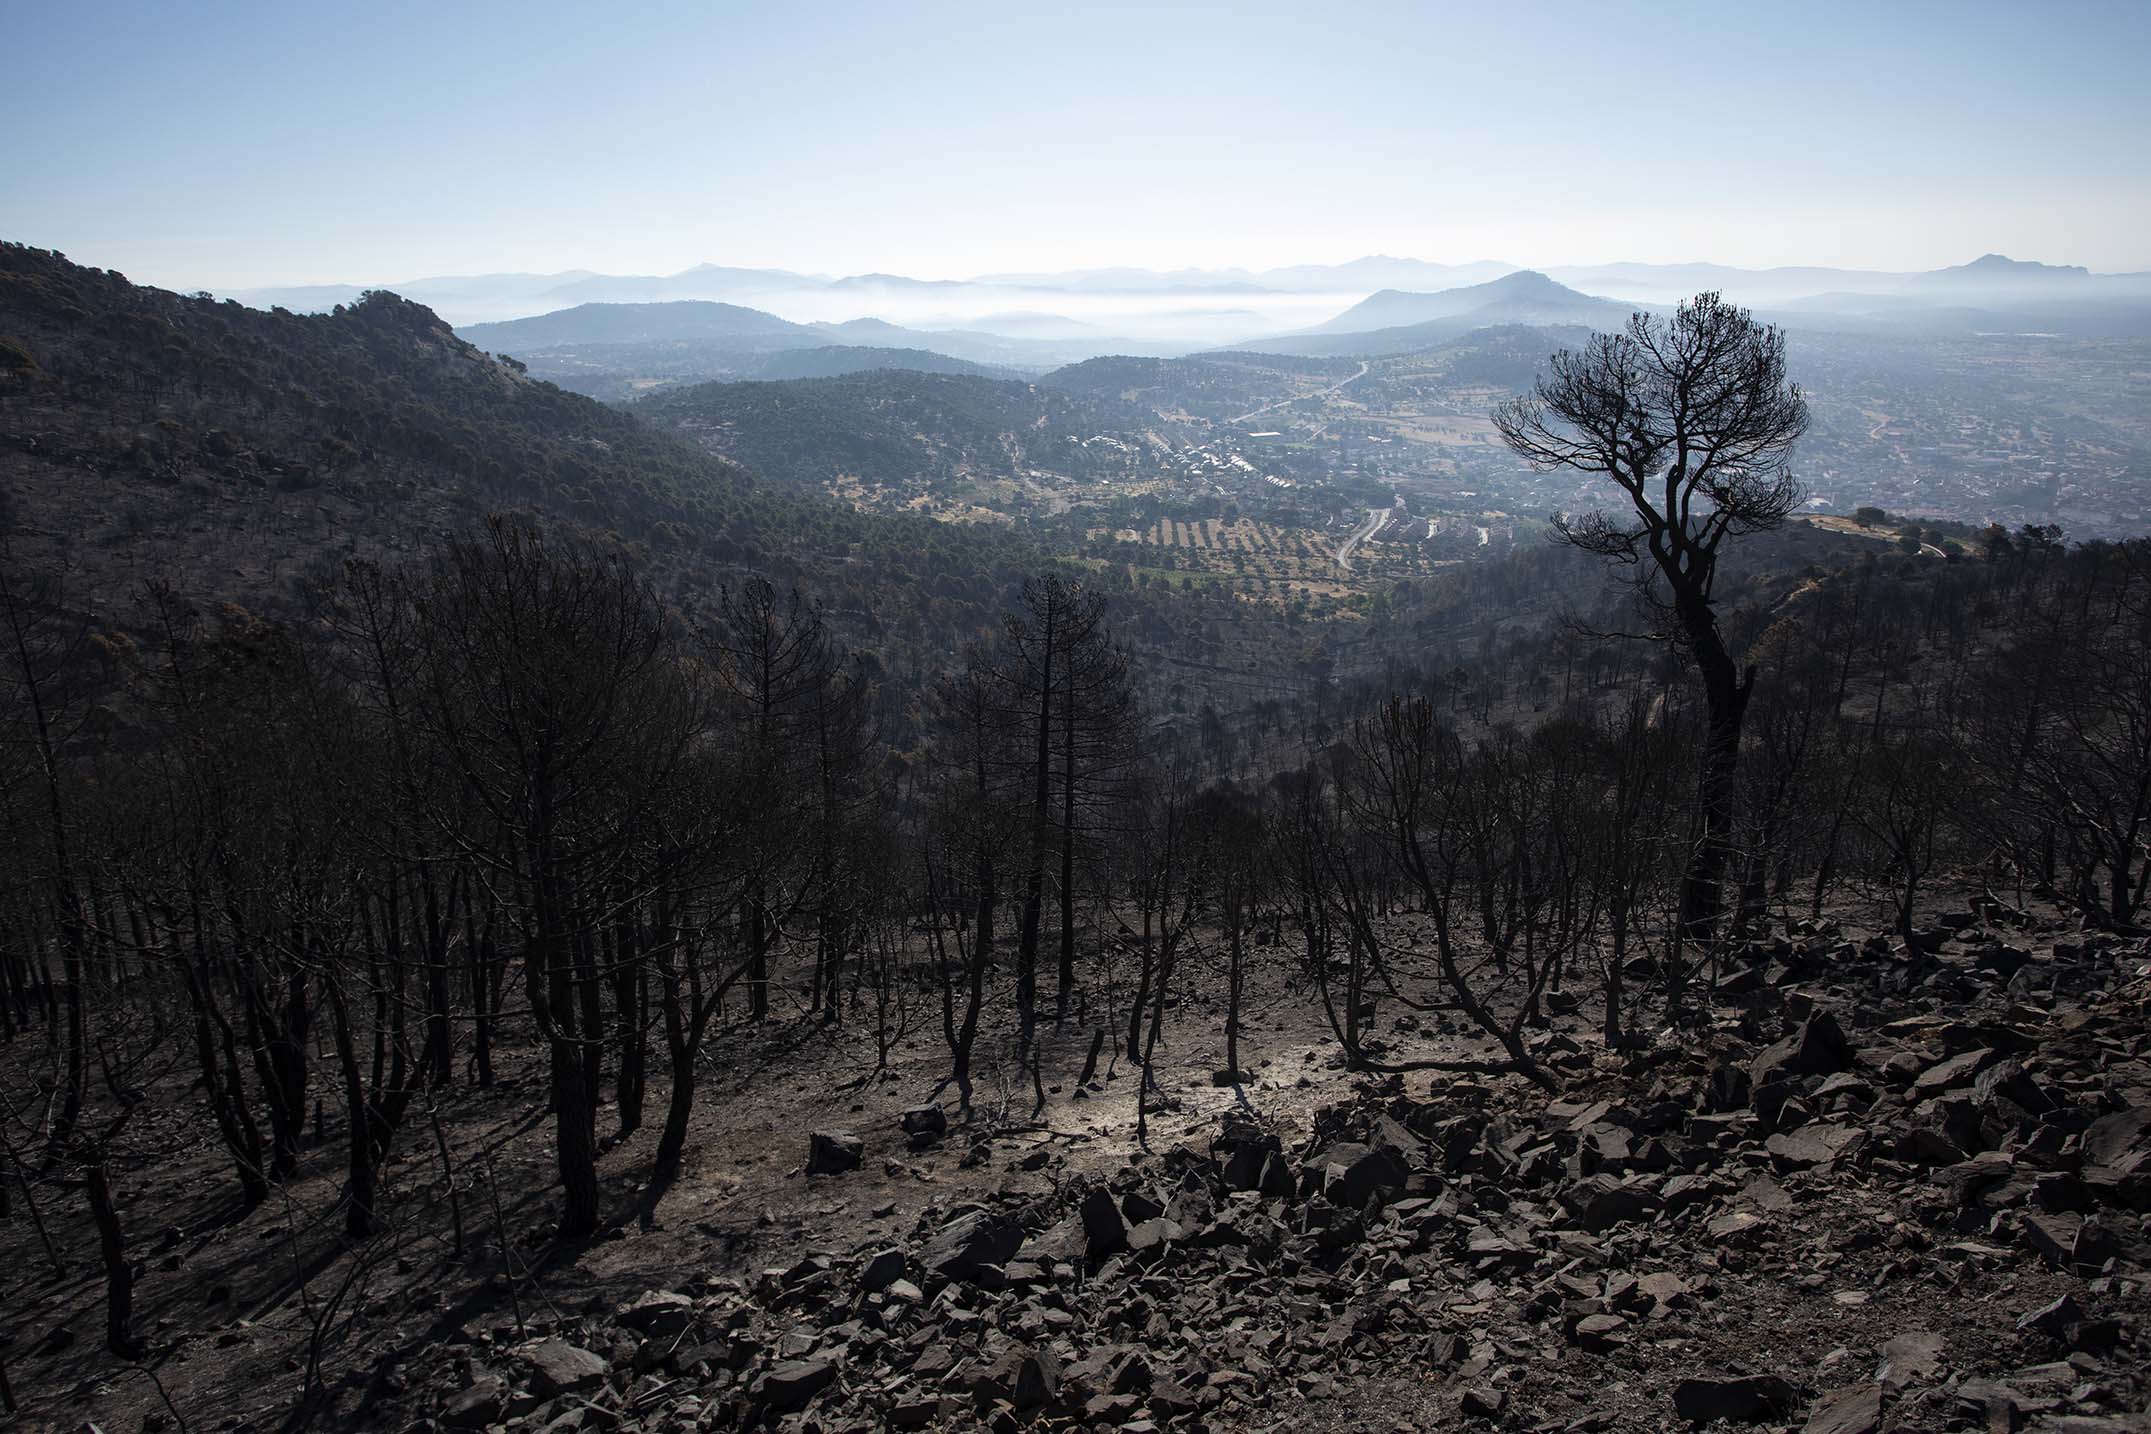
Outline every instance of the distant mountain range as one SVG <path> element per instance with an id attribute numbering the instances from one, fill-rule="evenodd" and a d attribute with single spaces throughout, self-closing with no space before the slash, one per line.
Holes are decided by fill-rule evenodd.
<path id="1" fill-rule="evenodd" d="M 1049 273 L 983 275 L 974 283 L 1046 290 L 1137 293 L 1183 290 L 1236 292 L 1334 293 L 1394 286 L 1447 287 L 1489 280 L 1516 269 L 1517 265 L 1491 260 L 1454 265 L 1376 255 L 1332 265 L 1307 264 L 1256 271 L 1236 268 L 1157 271 L 1126 267 Z"/>
<path id="2" fill-rule="evenodd" d="M 322 312 L 377 287 L 428 304 L 458 326 L 533 316 L 587 303 L 649 303 L 789 298 L 797 302 L 846 300 L 866 306 L 948 300 L 970 309 L 966 319 L 996 311 L 1039 314 L 1038 295 L 1068 295 L 1092 304 L 1117 299 L 1147 303 L 1179 296 L 1196 299 L 1214 312 L 1219 297 L 1359 294 L 1383 287 L 1444 288 L 1493 279 L 1517 267 L 1497 260 L 1454 265 L 1370 255 L 1338 265 L 1299 265 L 1263 271 L 1195 269 L 1168 271 L 1122 268 L 982 276 L 964 280 L 931 280 L 886 273 L 837 276 L 704 263 L 671 275 L 609 275 L 580 270 L 551 274 L 513 273 L 427 278 L 384 284 L 322 284 L 236 290 L 224 295 L 255 307 Z"/>
<path id="3" fill-rule="evenodd" d="M 802 322 L 758 305 L 799 300 L 802 290 L 780 289 L 754 306 L 723 299 L 595 300 L 519 319 L 464 325 L 457 332 L 470 343 L 522 359 L 539 376 L 592 396 L 622 401 L 705 381 L 839 375 L 878 369 L 1032 378 L 1054 367 L 1104 355 L 1162 357 L 1233 350 L 1300 357 L 1374 357 L 1428 350 L 1475 331 L 1498 328 L 1610 330 L 1640 308 L 1661 308 L 1714 287 L 1787 329 L 1939 337 L 1995 333 L 2049 333 L 2082 338 L 2151 337 L 2151 275 L 2095 275 L 2079 267 L 2017 261 L 1991 254 L 1962 266 L 1908 275 L 1812 268 L 1747 271 L 1708 265 L 1615 265 L 1583 270 L 1513 270 L 1488 279 L 1420 288 L 1385 286 L 1357 299 L 1311 291 L 1289 296 L 1301 311 L 1343 303 L 1314 323 L 1264 325 L 1262 303 L 1226 287 L 1410 274 L 1445 279 L 1498 265 L 1439 266 L 1386 258 L 1255 274 L 1233 271 L 1092 270 L 1066 275 L 994 275 L 991 283 L 918 281 L 877 273 L 830 281 L 783 271 L 705 266 L 660 281 L 574 276 L 554 285 L 555 292 L 612 292 L 648 282 L 666 289 L 811 284 L 821 306 L 866 307 L 881 299 L 917 317 L 908 325 L 874 315 Z M 1106 308 L 1130 328 L 1035 307 L 1008 307 L 1009 297 L 1081 308 L 1109 289 L 1125 297 L 1147 279 L 1153 309 Z M 495 275 L 467 282 L 464 292 L 497 295 L 560 277 Z"/>
<path id="4" fill-rule="evenodd" d="M 969 372 L 1006 377 L 1034 374 L 1105 351 L 1148 353 L 1181 352 L 1187 345 L 1163 345 L 1097 332 L 1081 337 L 1051 335 L 1053 315 L 1028 315 L 1011 325 L 1019 335 L 960 329 L 917 330 L 871 317 L 836 323 L 795 323 L 765 311 L 720 301 L 679 300 L 647 304 L 591 303 L 524 319 L 463 327 L 458 336 L 481 348 L 527 362 L 535 374 L 577 391 L 614 399 L 699 381 L 825 376 L 882 368 L 941 373 Z"/>
<path id="5" fill-rule="evenodd" d="M 1382 255 L 1261 270 L 1108 268 L 931 279 L 876 272 L 836 277 L 785 269 L 703 264 L 669 275 L 609 275 L 580 270 L 432 278 L 380 286 L 433 308 L 475 343 L 515 353 L 567 345 L 646 343 L 716 344 L 736 352 L 821 347 L 905 349 L 1028 373 L 1102 354 L 1161 355 L 1235 348 L 1302 354 L 1352 353 L 1345 335 L 1367 335 L 1362 352 L 1401 352 L 1494 323 L 1609 327 L 1637 306 L 1668 305 L 1711 288 L 1788 326 L 1915 333 L 2050 332 L 2089 337 L 2151 335 L 2151 273 L 2110 274 L 1989 254 L 1965 264 L 1919 273 L 1803 266 L 1751 270 L 1707 263 L 1555 266 L 1533 271 L 1494 259 L 1454 265 Z M 356 301 L 359 285 L 315 285 L 233 293 L 253 306 L 319 311 Z M 747 376 L 737 365 L 700 369 L 700 377 Z"/>

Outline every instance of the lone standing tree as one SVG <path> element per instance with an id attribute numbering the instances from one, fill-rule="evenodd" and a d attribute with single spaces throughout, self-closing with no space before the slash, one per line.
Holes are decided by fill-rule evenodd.
<path id="1" fill-rule="evenodd" d="M 1604 477 L 1623 491 L 1631 511 L 1615 518 L 1602 511 L 1554 521 L 1558 537 L 1588 552 L 1637 568 L 1638 588 L 1668 620 L 1664 634 L 1684 646 L 1704 685 L 1707 725 L 1699 791 L 1705 827 L 1682 884 L 1681 915 L 1687 935 L 1707 940 L 1722 909 L 1721 884 L 1731 856 L 1741 729 L 1754 678 L 1753 666 L 1742 672 L 1719 633 L 1712 592 L 1723 540 L 1779 526 L 1802 499 L 1788 466 L 1791 450 L 1809 422 L 1806 402 L 1787 376 L 1784 334 L 1709 291 L 1679 306 L 1670 318 L 1637 311 L 1620 334 L 1596 334 L 1583 349 L 1558 352 L 1532 394 L 1503 404 L 1493 419 L 1506 444 L 1540 472 L 1563 468 Z"/>

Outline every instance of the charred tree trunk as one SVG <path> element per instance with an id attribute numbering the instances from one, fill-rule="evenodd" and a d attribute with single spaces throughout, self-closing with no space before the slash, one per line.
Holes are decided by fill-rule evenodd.
<path id="1" fill-rule="evenodd" d="M 327 983 L 333 1039 L 343 1080 L 347 1115 L 347 1153 L 346 1202 L 344 1228 L 347 1238 L 365 1240 L 374 1233 L 375 1177 L 375 1141 L 365 1083 L 362 1077 L 347 1004 L 340 989 L 332 979 Z"/>
<path id="2" fill-rule="evenodd" d="M 121 1358 L 134 1359 L 142 1350 L 132 1328 L 134 1275 L 126 1257 L 122 1226 L 111 1196 L 104 1152 L 99 1150 L 87 1171 L 85 1186 L 87 1200 L 98 1235 L 107 1288 L 107 1350 Z"/>
<path id="3" fill-rule="evenodd" d="M 1684 931 L 1690 940 L 1707 943 L 1716 931 L 1724 906 L 1723 889 L 1727 872 L 1736 857 L 1735 839 L 1738 805 L 1738 772 L 1742 727 L 1755 676 L 1753 668 L 1742 674 L 1724 645 L 1707 602 L 1699 596 L 1681 601 L 1678 611 L 1689 648 L 1704 684 L 1706 731 L 1699 792 L 1702 820 L 1702 835 L 1683 878 L 1680 909 Z"/>

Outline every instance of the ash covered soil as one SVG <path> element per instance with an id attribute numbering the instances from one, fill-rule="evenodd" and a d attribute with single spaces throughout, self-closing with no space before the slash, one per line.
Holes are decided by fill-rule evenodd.
<path id="1" fill-rule="evenodd" d="M 43 1212 L 64 1277 L 21 1212 L 0 1228 L 1 1353 L 27 1428 L 262 1430 L 292 1427 L 314 1358 L 334 1401 L 307 1414 L 318 1427 L 546 1431 L 993 1429 L 1505 1430 L 2150 1431 L 2151 941 L 2078 931 L 2058 915 L 1957 900 L 1906 944 L 1847 921 L 1796 923 L 1737 952 L 1689 1021 L 1615 1052 L 1601 1044 L 1596 1000 L 1567 1001 L 1531 1039 L 1559 1094 L 1512 1075 L 1347 1071 L 1310 990 L 1289 985 L 1281 947 L 1251 1002 L 1239 1087 L 1214 1085 L 1221 1011 L 1193 996 L 1169 1013 L 1145 1148 L 1136 1142 L 1136 1071 L 1123 1059 L 1076 1087 L 1095 1024 L 1126 1025 L 1103 1007 L 1046 1035 L 1041 1115 L 999 1032 L 971 1111 L 921 1105 L 944 1068 L 936 997 L 917 993 L 888 1071 L 874 1071 L 871 1009 L 834 1034 L 806 1018 L 713 1041 L 686 1175 L 651 1212 L 637 1197 L 654 1130 L 617 1144 L 603 1162 L 617 1224 L 589 1244 L 557 1244 L 542 1070 L 452 1095 L 408 1118 L 388 1180 L 393 1227 L 354 1255 L 337 1241 L 334 1123 L 301 1178 L 244 1219 L 211 1149 L 119 1182 L 150 1353 L 134 1368 L 103 1354 L 95 1243 L 76 1202 Z M 1485 1055 L 1453 1022 L 1376 1001 L 1385 1059 Z M 158 1117 L 187 1139 L 188 1093 L 157 1092 Z"/>

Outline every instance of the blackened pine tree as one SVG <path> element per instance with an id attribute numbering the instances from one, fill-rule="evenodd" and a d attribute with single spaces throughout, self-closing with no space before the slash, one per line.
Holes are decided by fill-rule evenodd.
<path id="1" fill-rule="evenodd" d="M 1023 734 L 1028 757 L 1031 822 L 1021 896 L 1017 974 L 1017 1000 L 1020 1022 L 1019 1049 L 1028 1053 L 1036 1022 L 1036 991 L 1047 856 L 1056 847 L 1053 802 L 1055 791 L 1056 719 L 1073 729 L 1091 696 L 1104 704 L 1104 691 L 1124 692 L 1125 684 L 1112 676 L 1121 663 L 1109 649 L 1104 595 L 1050 573 L 1024 583 L 1021 612 L 1006 619 L 1004 647 L 1010 660 L 996 672 L 1006 691 L 1006 708 Z M 1065 763 L 1063 790 L 1064 820 L 1073 825 L 1075 743 L 1071 740 L 1060 753 Z M 1062 970 L 1064 989 L 1072 980 L 1072 970 Z M 1117 709 L 1124 700 L 1116 696 L 1109 705 Z M 1096 693 L 1070 690 L 1096 687 Z"/>
<path id="2" fill-rule="evenodd" d="M 1707 725 L 1700 784 L 1704 831 L 1683 879 L 1682 924 L 1691 938 L 1708 939 L 1724 905 L 1721 889 L 1734 846 L 1742 723 L 1755 677 L 1752 666 L 1743 671 L 1719 630 L 1712 592 L 1724 540 L 1779 526 L 1801 502 L 1801 490 L 1789 471 L 1790 456 L 1809 419 L 1799 387 L 1789 382 L 1784 334 L 1710 292 L 1679 305 L 1670 318 L 1638 311 L 1620 334 L 1595 334 L 1582 349 L 1557 352 L 1531 394 L 1502 405 L 1493 418 L 1506 444 L 1538 471 L 1567 469 L 1600 477 L 1621 491 L 1628 511 L 1555 518 L 1556 535 L 1585 551 L 1637 569 L 1638 589 L 1664 620 L 1664 636 L 1681 644 L 1704 686 Z"/>
<path id="3" fill-rule="evenodd" d="M 565 1197 L 560 1232 L 567 1239 L 587 1238 L 599 1227 L 595 1060 L 604 1040 L 596 937 L 607 912 L 607 893 L 642 893 L 647 876 L 640 859 L 694 745 L 693 708 L 669 699 L 669 616 L 638 565 L 620 548 L 543 530 L 518 518 L 494 517 L 477 533 L 449 540 L 433 561 L 420 586 L 418 718 L 496 837 L 484 842 L 467 839 L 467 855 L 514 893 L 528 1004 L 548 1051 L 559 1170 Z"/>

